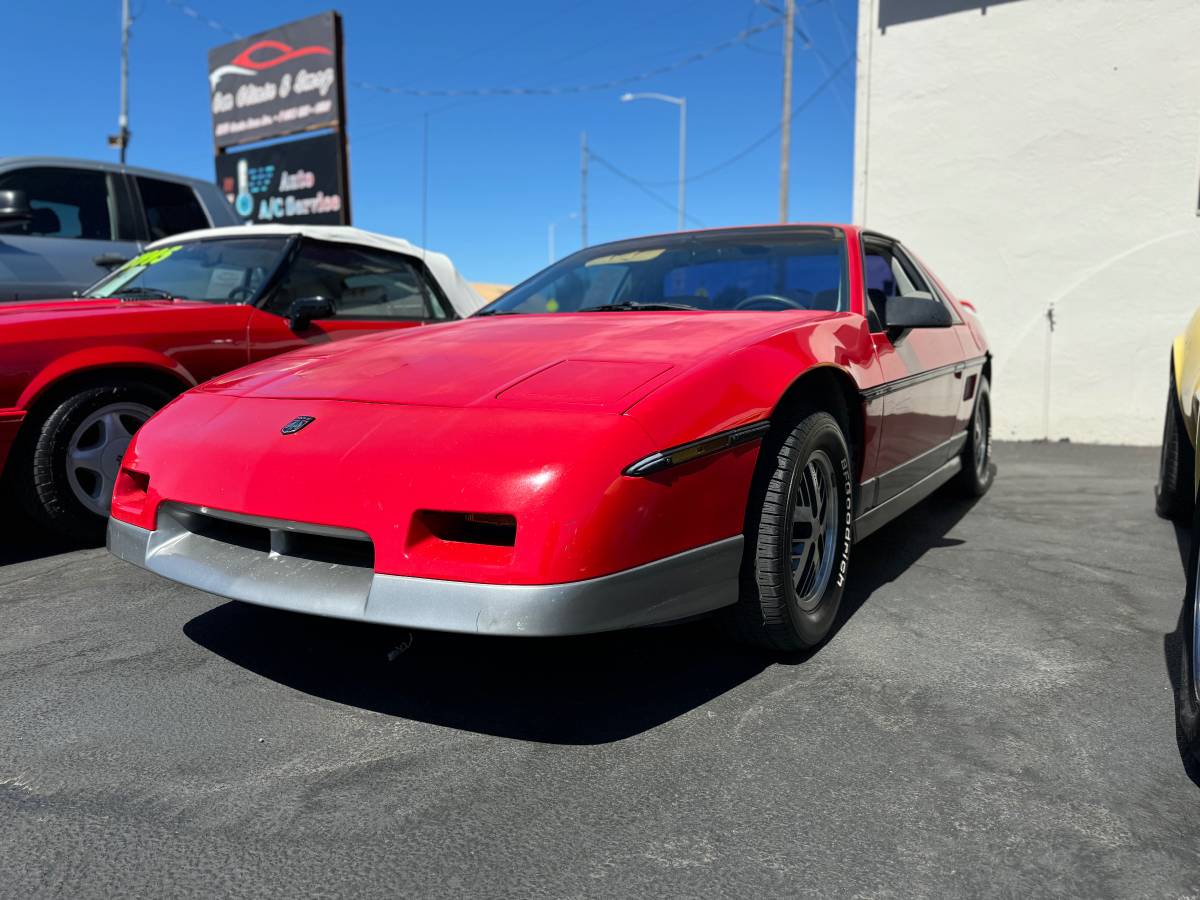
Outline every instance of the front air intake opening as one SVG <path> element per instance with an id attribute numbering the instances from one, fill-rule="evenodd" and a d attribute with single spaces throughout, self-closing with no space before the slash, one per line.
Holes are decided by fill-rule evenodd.
<path id="1" fill-rule="evenodd" d="M 374 570 L 374 546 L 366 535 L 320 526 L 259 519 L 200 508 L 190 508 L 171 505 L 167 513 L 187 532 L 207 540 L 269 556 L 340 566 L 347 566 Z"/>
<path id="2" fill-rule="evenodd" d="M 271 549 L 271 532 L 269 528 L 217 517 L 194 511 L 180 509 L 174 512 L 174 516 L 188 531 L 205 538 L 263 553 L 269 553 Z"/>
<path id="3" fill-rule="evenodd" d="M 374 569 L 373 543 L 368 541 L 296 531 L 275 531 L 272 535 L 274 551 L 281 555 L 330 564 L 360 567 Z"/>
<path id="4" fill-rule="evenodd" d="M 443 541 L 503 547 L 514 547 L 516 534 L 516 521 L 514 516 L 499 514 L 466 513 L 426 510 L 417 512 L 418 520 L 432 536 Z"/>

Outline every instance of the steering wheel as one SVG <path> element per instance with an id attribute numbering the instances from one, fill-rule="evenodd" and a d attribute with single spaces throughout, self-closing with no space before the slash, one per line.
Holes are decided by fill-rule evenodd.
<path id="1" fill-rule="evenodd" d="M 740 301 L 733 308 L 737 310 L 747 309 L 758 304 L 777 304 L 785 308 L 796 309 L 805 309 L 809 308 L 795 300 L 781 295 L 765 293 L 751 296 Z M 772 307 L 768 306 L 764 308 L 770 309 Z"/>
<path id="2" fill-rule="evenodd" d="M 255 293 L 253 289 L 246 287 L 239 287 L 230 291 L 227 297 L 228 300 L 235 303 L 246 302 L 252 299 Z"/>

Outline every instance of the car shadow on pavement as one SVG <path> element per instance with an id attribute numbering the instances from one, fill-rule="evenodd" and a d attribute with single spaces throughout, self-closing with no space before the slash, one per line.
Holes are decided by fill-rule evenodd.
<path id="1" fill-rule="evenodd" d="M 1185 574 L 1185 590 L 1181 602 L 1175 630 L 1164 635 L 1163 642 L 1165 664 L 1175 706 L 1175 727 L 1177 747 L 1184 770 L 1194 784 L 1200 787 L 1200 763 L 1189 750 L 1179 723 L 1179 708 L 1181 692 L 1190 688 L 1183 683 L 1181 657 L 1186 648 L 1188 619 L 1187 614 L 1187 604 L 1193 595 L 1193 585 L 1192 580 L 1195 576 L 1195 568 L 1191 565 L 1192 533 L 1189 527 L 1175 522 L 1175 536 L 1181 564 Z"/>
<path id="2" fill-rule="evenodd" d="M 19 505 L 11 490 L 5 486 L 0 492 L 0 566 L 32 561 L 69 552 L 87 546 L 47 532 L 28 518 Z M 91 546 L 100 546 L 98 542 Z"/>
<path id="3" fill-rule="evenodd" d="M 568 638 L 501 638 L 427 632 L 335 620 L 228 602 L 191 619 L 182 629 L 191 640 L 239 666 L 304 693 L 379 713 L 502 737 L 558 744 L 602 744 L 634 736 L 671 720 L 744 683 L 774 663 L 796 664 L 823 650 L 779 659 L 732 642 L 718 617 L 663 627 Z M 882 586 L 892 581 L 930 549 L 963 543 L 945 536 L 972 504 L 938 498 L 903 517 L 906 524 L 884 529 L 854 549 L 852 573 L 832 635 Z"/>

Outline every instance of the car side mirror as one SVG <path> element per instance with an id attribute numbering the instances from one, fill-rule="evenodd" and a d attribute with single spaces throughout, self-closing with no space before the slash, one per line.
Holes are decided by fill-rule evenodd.
<path id="1" fill-rule="evenodd" d="M 297 331 L 304 329 L 314 320 L 333 317 L 335 311 L 333 301 L 323 296 L 312 296 L 295 299 L 289 309 L 287 315 L 288 323 L 292 330 Z"/>
<path id="2" fill-rule="evenodd" d="M 897 331 L 915 328 L 938 328 L 951 326 L 953 321 L 949 312 L 940 301 L 930 296 L 914 295 L 893 296 L 886 301 L 884 327 Z"/>
<path id="3" fill-rule="evenodd" d="M 29 204 L 25 190 L 8 189 L 0 191 L 0 229 L 8 229 L 28 222 L 33 219 L 33 211 Z"/>

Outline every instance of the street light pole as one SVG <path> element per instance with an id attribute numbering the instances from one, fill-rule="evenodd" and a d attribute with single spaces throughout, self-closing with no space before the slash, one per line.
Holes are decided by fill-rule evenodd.
<path id="1" fill-rule="evenodd" d="M 641 99 L 648 99 L 657 100 L 675 105 L 679 108 L 679 149 L 678 172 L 678 230 L 684 230 L 686 213 L 685 209 L 686 199 L 685 187 L 686 183 L 686 98 L 651 92 L 643 93 L 627 93 L 621 96 L 621 102 L 628 102 Z"/>
<path id="2" fill-rule="evenodd" d="M 558 220 L 548 223 L 548 263 L 553 263 L 556 259 L 556 245 L 555 241 L 557 224 L 578 218 L 578 212 L 573 212 Z"/>

